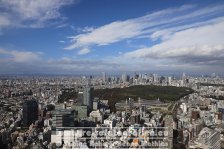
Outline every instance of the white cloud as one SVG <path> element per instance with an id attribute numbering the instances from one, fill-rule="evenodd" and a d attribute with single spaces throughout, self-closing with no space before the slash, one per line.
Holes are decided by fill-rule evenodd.
<path id="1" fill-rule="evenodd" d="M 94 30 L 96 28 L 92 27 L 89 27 L 87 26 L 83 28 L 79 31 L 84 32 L 90 32 Z"/>
<path id="2" fill-rule="evenodd" d="M 187 9 L 185 6 L 184 8 L 168 9 L 153 13 L 139 18 L 131 19 L 124 21 L 116 21 L 94 29 L 90 32 L 77 35 L 73 37 L 68 37 L 73 39 L 71 40 L 72 44 L 64 49 L 73 49 L 89 45 L 106 45 L 122 40 L 138 36 L 139 35 L 143 34 L 143 30 L 151 26 L 154 26 L 156 22 L 150 23 L 148 23 L 152 20 L 153 22 L 155 18 L 160 19 L 161 16 L 163 16 L 168 13 L 172 13 L 186 9 Z"/>
<path id="3" fill-rule="evenodd" d="M 65 23 L 63 24 L 59 24 L 61 25 L 56 26 L 57 29 L 66 27 L 67 26 L 69 25 Z"/>
<path id="4" fill-rule="evenodd" d="M 108 45 L 123 40 L 136 38 L 143 37 L 149 37 L 153 33 L 155 34 L 151 37 L 155 39 L 163 35 L 164 38 L 164 39 L 169 38 L 169 33 L 167 29 L 171 28 L 175 32 L 175 28 L 182 30 L 192 27 L 199 26 L 204 23 L 203 21 L 209 17 L 214 16 L 220 13 L 224 12 L 224 5 L 215 5 L 208 7 L 202 8 L 198 8 L 194 6 L 190 5 L 185 5 L 179 8 L 173 8 L 162 10 L 146 15 L 142 17 L 131 19 L 123 21 L 116 21 L 102 26 L 94 29 L 89 32 L 79 34 L 75 36 L 71 37 L 71 44 L 65 48 L 69 50 L 88 46 L 96 45 L 100 46 L 104 45 Z M 160 32 L 154 33 L 159 30 L 163 30 L 163 32 L 158 33 Z M 203 20 L 201 23 L 200 20 Z M 164 35 L 167 35 L 166 38 Z"/>
<path id="5" fill-rule="evenodd" d="M 42 27 L 50 20 L 58 19 L 59 18 L 63 18 L 61 15 L 60 10 L 62 7 L 79 1 L 75 0 L 62 0 L 64 1 L 58 0 L 1 0 L 0 3 L 0 8 L 2 11 L 0 21 L 0 27 L 4 27 L 4 24 L 1 22 L 8 21 L 6 26 L 19 27 Z M 2 18 L 6 18 L 3 21 Z"/>
<path id="6" fill-rule="evenodd" d="M 80 28 L 80 34 L 71 37 L 71 44 L 65 49 L 79 49 L 77 55 L 83 55 L 91 52 L 91 46 L 95 45 L 99 46 L 103 45 L 107 45 L 124 40 L 132 47 L 131 49 L 136 48 L 136 50 L 131 52 L 126 53 L 121 49 L 117 49 L 117 56 L 105 57 L 98 60 L 88 60 L 65 57 L 56 59 L 42 59 L 42 54 L 37 52 L 9 50 L 0 49 L 1 58 L 0 63 L 1 72 L 7 72 L 7 70 L 14 71 L 18 70 L 31 72 L 61 72 L 63 73 L 81 71 L 86 71 L 89 67 L 88 71 L 133 71 L 162 70 L 174 70 L 189 69 L 197 71 L 206 70 L 209 68 L 223 71 L 224 59 L 224 37 L 224 17 L 216 18 L 220 12 L 224 12 L 224 6 L 222 5 L 203 8 L 195 8 L 194 6 L 186 5 L 179 8 L 172 8 L 159 11 L 138 18 L 121 21 L 117 21 L 98 27 L 88 27 Z M 21 0 L 21 4 L 17 3 L 20 1 L 10 1 L 2 0 L 0 8 L 4 8 L 4 13 L 0 13 L 0 29 L 4 26 L 12 26 L 16 25 L 20 27 L 25 27 L 31 20 L 31 27 L 45 26 L 45 22 L 62 17 L 59 11 L 64 5 L 69 5 L 71 1 L 60 1 L 56 0 L 40 1 L 29 1 Z M 149 40 L 157 40 L 161 43 L 148 47 L 136 47 L 134 42 L 136 38 L 146 38 Z M 27 6 L 33 9 L 22 9 Z M 18 15 L 18 21 L 14 18 Z M 59 24 L 59 28 L 64 26 Z M 58 42 L 64 43 L 63 40 Z M 129 43 L 126 39 L 130 39 Z M 30 12 L 29 14 L 22 14 Z M 47 4 L 43 6 L 46 2 Z"/>
<path id="7" fill-rule="evenodd" d="M 188 29 L 176 32 L 171 35 L 164 40 L 162 42 L 151 47 L 146 48 L 138 49 L 134 51 L 126 53 L 123 56 L 127 58 L 136 58 L 157 59 L 171 59 L 179 61 L 177 62 L 190 63 L 207 64 L 211 61 L 215 61 L 220 62 L 221 59 L 224 64 L 224 40 L 223 36 L 224 32 L 224 21 L 220 21 L 222 22 L 217 22 L 213 24 Z"/>
<path id="8" fill-rule="evenodd" d="M 5 59 L 3 60 L 10 62 L 26 63 L 34 62 L 39 60 L 41 59 L 41 55 L 43 54 L 42 52 L 38 52 L 22 51 L 10 50 L 0 49 L 0 55 L 6 56 L 5 57 Z"/>
<path id="9" fill-rule="evenodd" d="M 85 48 L 81 49 L 79 52 L 78 50 L 78 55 L 84 55 L 90 53 L 90 49 L 88 48 Z"/>
<path id="10" fill-rule="evenodd" d="M 66 49 L 72 49 L 82 47 L 82 46 L 95 44 L 100 45 L 106 45 L 120 40 L 125 39 L 131 36 L 131 37 L 139 35 L 139 29 L 137 28 L 141 27 L 136 23 L 130 23 L 130 21 L 126 21 L 124 22 L 114 22 L 108 25 L 98 28 L 91 32 L 86 34 L 82 34 L 74 37 L 72 41 L 73 42 L 75 43 L 70 46 L 65 48 Z M 119 31 L 119 32 L 116 31 L 120 30 Z"/>

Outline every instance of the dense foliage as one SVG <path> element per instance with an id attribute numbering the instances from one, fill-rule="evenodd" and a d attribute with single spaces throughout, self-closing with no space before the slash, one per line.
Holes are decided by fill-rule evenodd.
<path id="1" fill-rule="evenodd" d="M 76 99 L 78 94 L 74 89 L 63 89 L 62 93 L 58 98 L 58 102 L 61 103 L 62 103 L 71 99 Z"/>
<path id="2" fill-rule="evenodd" d="M 166 102 L 175 101 L 181 98 L 182 97 L 187 95 L 193 92 L 193 90 L 189 88 L 183 87 L 165 86 L 145 85 L 139 85 L 137 86 L 133 86 L 125 88 L 119 88 L 107 89 L 103 89 L 95 90 L 94 92 L 94 96 L 102 99 L 106 99 L 110 101 L 109 102 L 110 106 L 113 106 L 112 109 L 114 109 L 114 104 L 118 101 L 127 99 L 128 98 L 132 98 L 136 100 L 139 97 L 143 99 L 153 100 L 154 99 L 160 98 L 162 102 L 163 101 Z"/>
<path id="3" fill-rule="evenodd" d="M 182 87 L 164 86 L 145 85 L 139 85 L 137 86 L 133 86 L 125 88 L 104 89 L 95 90 L 94 95 L 95 96 L 105 99 L 109 99 L 122 100 L 129 98 L 138 99 L 138 97 L 142 98 L 143 99 L 155 99 L 159 98 L 164 101 L 174 101 L 194 91 L 189 88 Z"/>
<path id="4" fill-rule="evenodd" d="M 109 100 L 109 104 L 112 110 L 114 111 L 115 107 L 114 106 L 116 102 L 130 98 L 137 100 L 138 98 L 139 97 L 143 99 L 153 100 L 154 99 L 160 98 L 160 100 L 166 102 L 175 101 L 182 97 L 187 95 L 193 92 L 193 90 L 189 88 L 183 87 L 165 86 L 145 85 L 139 85 L 137 86 L 133 86 L 125 88 L 102 89 L 98 89 L 94 91 L 94 97 L 98 97 L 101 99 Z M 74 91 L 74 89 L 64 89 L 59 97 L 59 101 L 57 102 L 61 103 L 70 99 L 76 99 L 77 97 L 77 92 Z"/>

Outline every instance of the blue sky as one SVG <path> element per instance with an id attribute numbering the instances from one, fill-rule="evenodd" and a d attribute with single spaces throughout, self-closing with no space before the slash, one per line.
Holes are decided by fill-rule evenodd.
<path id="1" fill-rule="evenodd" d="M 155 71 L 174 72 L 218 73 L 224 73 L 224 1 L 192 0 L 181 1 L 177 0 L 166 1 L 142 0 L 73 0 L 37 0 L 33 1 L 27 0 L 0 0 L 0 74 L 36 73 L 65 74 L 107 72 L 121 72 L 138 71 L 151 72 Z"/>

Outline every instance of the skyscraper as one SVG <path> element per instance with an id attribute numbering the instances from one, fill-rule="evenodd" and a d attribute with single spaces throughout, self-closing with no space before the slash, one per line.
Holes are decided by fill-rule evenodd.
<path id="1" fill-rule="evenodd" d="M 102 77 L 103 83 L 106 83 L 106 73 L 104 72 L 102 72 Z"/>
<path id="2" fill-rule="evenodd" d="M 71 109 L 57 109 L 53 111 L 52 112 L 52 125 L 54 128 L 59 127 L 74 127 L 75 125 L 75 116 L 76 118 L 75 110 Z"/>
<path id="3" fill-rule="evenodd" d="M 38 118 L 38 104 L 36 100 L 26 100 L 23 104 L 23 125 L 28 127 L 30 125 L 33 123 L 35 123 L 35 122 Z"/>
<path id="4" fill-rule="evenodd" d="M 184 71 L 182 75 L 182 80 L 185 80 L 186 79 L 186 75 Z"/>
<path id="5" fill-rule="evenodd" d="M 92 111 L 93 107 L 93 95 L 94 89 L 90 87 L 89 88 L 88 86 L 84 88 L 83 95 L 83 104 L 88 106 L 89 111 Z"/>
<path id="6" fill-rule="evenodd" d="M 122 74 L 122 82 L 126 82 L 127 80 L 127 76 L 126 72 Z"/>
<path id="7" fill-rule="evenodd" d="M 158 83 L 158 75 L 157 74 L 153 74 L 153 81 L 154 83 Z"/>
<path id="8" fill-rule="evenodd" d="M 172 81 L 172 77 L 170 75 L 168 78 L 168 85 L 171 85 Z"/>
<path id="9" fill-rule="evenodd" d="M 183 72 L 182 77 L 183 82 L 183 86 L 185 86 L 186 85 L 187 77 L 185 73 L 186 72 Z"/>

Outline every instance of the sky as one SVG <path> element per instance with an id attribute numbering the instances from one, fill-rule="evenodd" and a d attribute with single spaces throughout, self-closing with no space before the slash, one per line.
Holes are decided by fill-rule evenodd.
<path id="1" fill-rule="evenodd" d="M 218 74 L 224 74 L 224 1 L 220 0 L 171 0 L 167 1 L 161 0 L 57 0 L 0 0 L 0 74 L 86 74 L 106 72 L 110 73 L 115 72 L 164 72 L 171 73 L 178 72 L 197 73 L 201 74 L 206 73 L 210 74 L 214 72 Z"/>

